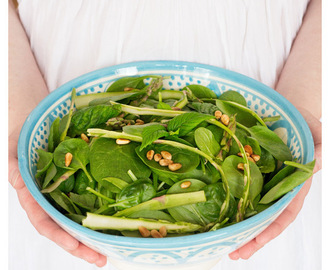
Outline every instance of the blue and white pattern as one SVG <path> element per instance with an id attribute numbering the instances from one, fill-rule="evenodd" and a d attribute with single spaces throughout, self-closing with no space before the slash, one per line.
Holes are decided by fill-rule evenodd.
<path id="1" fill-rule="evenodd" d="M 265 211 L 242 222 L 214 232 L 176 238 L 156 239 L 147 239 L 105 235 L 80 226 L 59 213 L 41 194 L 36 184 L 34 177 L 38 158 L 36 149 L 47 149 L 47 140 L 51 123 L 58 117 L 62 117 L 67 114 L 70 106 L 70 95 L 72 88 L 76 88 L 77 95 L 106 91 L 109 85 L 120 77 L 151 74 L 159 74 L 170 77 L 164 83 L 165 89 L 180 89 L 189 84 L 199 84 L 209 87 L 218 95 L 228 90 L 236 90 L 246 98 L 248 106 L 262 117 L 281 115 L 281 120 L 269 125 L 289 146 L 293 156 L 300 162 L 307 163 L 313 159 L 313 140 L 307 125 L 297 110 L 287 101 L 273 90 L 258 82 L 239 74 L 211 66 L 185 62 L 159 61 L 150 62 L 138 62 L 111 67 L 90 73 L 80 77 L 64 85 L 44 99 L 30 115 L 24 125 L 20 136 L 18 148 L 20 171 L 27 186 L 31 193 L 38 202 L 55 221 L 72 235 L 84 243 L 109 257 L 124 262 L 129 262 L 144 266 L 156 264 L 160 266 L 169 266 L 171 270 L 176 265 L 205 262 L 219 258 L 241 246 L 252 239 L 268 226 L 285 208 L 300 189 L 300 186 L 291 192 Z"/>

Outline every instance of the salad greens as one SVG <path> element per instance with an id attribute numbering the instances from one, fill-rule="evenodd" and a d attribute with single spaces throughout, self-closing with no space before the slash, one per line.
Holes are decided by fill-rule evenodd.
<path id="1" fill-rule="evenodd" d="M 211 89 L 200 85 L 188 85 L 179 90 L 163 90 L 163 82 L 166 78 L 159 75 L 147 75 L 139 77 L 126 77 L 118 79 L 107 88 L 106 92 L 77 96 L 74 88 L 71 95 L 71 105 L 68 115 L 54 120 L 51 126 L 48 141 L 48 152 L 38 148 L 39 160 L 37 166 L 36 177 L 42 192 L 56 208 L 69 218 L 91 229 L 118 235 L 148 237 L 151 230 L 160 230 L 157 235 L 168 236 L 187 235 L 200 232 L 213 231 L 248 218 L 264 210 L 288 192 L 312 176 L 315 161 L 303 165 L 293 161 L 289 148 L 265 123 L 280 120 L 278 116 L 263 119 L 248 107 L 245 98 L 236 91 L 230 90 L 217 97 Z"/>

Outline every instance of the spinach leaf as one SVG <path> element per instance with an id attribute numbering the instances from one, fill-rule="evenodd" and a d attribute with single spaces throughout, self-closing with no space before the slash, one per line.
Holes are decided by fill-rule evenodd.
<path id="1" fill-rule="evenodd" d="M 189 112 L 191 113 L 187 113 L 179 115 L 175 117 L 168 122 L 168 130 L 172 136 L 172 133 L 178 133 L 179 136 L 183 136 L 187 134 L 197 126 L 204 121 L 215 118 L 214 117 L 214 116 L 207 115 L 194 112 Z"/>
<path id="2" fill-rule="evenodd" d="M 48 140 L 48 150 L 49 152 L 53 152 L 56 146 L 59 144 L 60 140 L 59 127 L 60 119 L 58 116 L 53 122 L 51 126 L 49 135 Z"/>
<path id="3" fill-rule="evenodd" d="M 88 177 L 83 170 L 79 170 L 77 173 L 73 190 L 74 192 L 80 195 L 82 194 L 89 193 L 86 190 L 87 187 L 95 188 L 95 182 L 94 180 L 91 182 Z M 89 173 L 90 173 L 90 169 L 88 165 L 87 166 L 86 168 Z"/>
<path id="4" fill-rule="evenodd" d="M 109 86 L 106 92 L 113 92 L 124 91 L 124 87 L 125 88 L 142 89 L 145 85 L 143 82 L 144 79 L 151 78 L 159 78 L 162 76 L 152 75 L 145 75 L 147 76 L 135 77 L 124 77 L 117 80 Z"/>
<path id="5" fill-rule="evenodd" d="M 212 132 L 206 128 L 200 127 L 196 129 L 195 134 L 195 140 L 196 144 L 200 150 L 212 157 L 214 157 L 218 154 L 220 150 L 220 146 L 219 144 L 214 137 Z"/>
<path id="6" fill-rule="evenodd" d="M 191 102 L 188 106 L 193 109 L 200 113 L 206 114 L 214 116 L 215 111 L 219 110 L 217 106 L 211 103 Z"/>
<path id="7" fill-rule="evenodd" d="M 194 96 L 196 96 L 198 98 L 217 98 L 216 94 L 213 91 L 206 87 L 202 85 L 192 85 L 194 84 L 187 86 L 183 88 L 183 90 L 190 89 Z"/>
<path id="8" fill-rule="evenodd" d="M 213 133 L 213 135 L 216 141 L 220 144 L 221 140 L 223 136 L 223 129 L 222 129 L 219 127 L 214 125 L 210 125 L 205 128 L 209 130 Z"/>
<path id="9" fill-rule="evenodd" d="M 69 178 L 64 181 L 58 186 L 58 190 L 59 190 L 65 193 L 66 194 L 72 191 L 75 184 L 75 179 L 74 175 L 71 175 Z"/>
<path id="10" fill-rule="evenodd" d="M 56 175 L 57 171 L 57 169 L 53 162 L 52 162 L 50 166 L 47 170 L 46 175 L 42 184 L 42 189 L 46 188 L 48 185 Z"/>
<path id="11" fill-rule="evenodd" d="M 74 104 L 76 96 L 76 92 L 75 88 L 73 88 L 71 94 L 71 104 L 69 110 L 69 112 L 66 116 L 62 118 L 59 125 L 60 135 L 60 142 L 64 141 L 64 140 L 67 135 L 68 130 L 70 126 L 73 112 L 74 108 Z"/>
<path id="12" fill-rule="evenodd" d="M 120 210 L 126 209 L 151 199 L 156 196 L 156 191 L 153 186 L 151 182 L 152 181 L 142 180 L 138 180 L 123 188 L 119 194 L 117 196 L 116 202 L 127 200 L 127 202 L 125 205 L 121 205 L 121 207 L 117 207 L 119 211 Z"/>
<path id="13" fill-rule="evenodd" d="M 116 105 L 99 105 L 87 107 L 77 111 L 73 114 L 70 128 L 68 133 L 72 137 L 79 135 L 86 132 L 88 128 L 98 127 L 100 124 L 104 124 L 110 118 L 118 116 L 121 112 L 121 105 L 114 104 Z"/>
<path id="14" fill-rule="evenodd" d="M 273 177 L 269 182 L 264 185 L 262 192 L 264 194 L 269 191 L 269 190 L 275 186 L 284 179 L 284 178 L 293 173 L 296 168 L 292 166 L 287 166 L 282 169 L 274 176 Z"/>
<path id="15" fill-rule="evenodd" d="M 144 128 L 153 125 L 159 125 L 159 123 L 153 122 L 151 123 L 150 123 L 139 125 L 127 125 L 122 128 L 123 132 L 132 135 L 141 136 L 142 138 L 142 133 Z"/>
<path id="16" fill-rule="evenodd" d="M 91 211 L 95 208 L 94 207 L 96 200 L 96 196 L 93 194 L 88 193 L 84 194 L 76 194 L 71 192 L 70 194 L 70 198 L 73 202 L 74 203 L 80 207 L 81 207 L 87 210 Z"/>
<path id="17" fill-rule="evenodd" d="M 244 187 L 244 183 L 243 172 L 238 169 L 237 168 L 238 163 L 243 163 L 243 159 L 237 156 L 231 155 L 226 158 L 223 163 L 222 166 L 224 172 L 227 177 L 230 189 L 232 195 L 237 198 L 241 198 L 243 191 Z M 249 196 L 250 200 L 253 201 L 256 196 L 261 192 L 263 184 L 263 178 L 261 173 L 259 169 L 255 163 L 249 161 L 251 178 L 251 182 Z"/>
<path id="18" fill-rule="evenodd" d="M 228 90 L 219 96 L 219 98 L 220 100 L 229 101 L 235 102 L 244 106 L 247 106 L 246 100 L 245 99 L 241 94 L 237 92 L 232 90 Z"/>
<path id="19" fill-rule="evenodd" d="M 260 126 L 254 126 L 248 129 L 250 130 L 251 136 L 255 138 L 263 148 L 270 152 L 272 156 L 274 156 L 276 159 L 281 161 L 292 160 L 292 156 L 289 148 L 279 137 L 276 133 L 270 130 L 266 127 Z"/>
<path id="20" fill-rule="evenodd" d="M 172 107 L 168 104 L 164 102 L 159 101 L 159 103 L 157 105 L 157 109 L 172 110 Z"/>
<path id="21" fill-rule="evenodd" d="M 89 155 L 90 151 L 87 143 L 81 139 L 77 139 L 73 138 L 74 139 L 69 139 L 62 142 L 57 147 L 54 152 L 54 162 L 56 166 L 66 169 L 76 170 L 81 169 L 87 174 L 88 174 L 86 170 L 86 166 L 89 162 Z M 67 153 L 71 153 L 73 157 L 71 162 L 68 168 L 65 164 L 65 157 Z"/>
<path id="22" fill-rule="evenodd" d="M 114 139 L 102 138 L 98 138 L 93 141 L 91 148 L 90 159 L 90 166 L 91 172 L 96 181 L 101 182 L 103 178 L 109 177 L 113 177 L 121 179 L 129 183 L 133 182 L 127 173 L 130 169 L 138 179 L 142 179 L 150 177 L 151 172 L 146 165 L 144 165 L 140 158 L 136 155 L 135 150 L 139 145 L 138 143 L 132 142 L 126 145 L 117 145 Z"/>
<path id="23" fill-rule="evenodd" d="M 49 193 L 49 194 L 56 204 L 71 214 L 81 214 L 80 210 L 76 207 L 75 207 L 70 199 L 62 192 L 58 190 L 55 190 Z"/>
<path id="24" fill-rule="evenodd" d="M 220 110 L 221 112 L 230 116 L 237 114 L 236 115 L 236 121 L 243 124 L 248 127 L 251 127 L 257 124 L 257 119 L 248 112 L 244 110 L 241 108 L 234 107 L 233 105 L 225 101 L 217 99 L 216 101 L 216 105 Z"/>
<path id="25" fill-rule="evenodd" d="M 272 202 L 276 200 L 291 190 L 304 182 L 311 177 L 312 177 L 313 173 L 313 169 L 315 165 L 315 160 L 303 166 L 307 169 L 306 170 L 300 169 L 298 169 L 293 173 L 284 178 L 284 179 L 268 191 L 263 197 L 259 203 L 262 204 L 267 204 Z"/>
<path id="26" fill-rule="evenodd" d="M 276 164 L 274 159 L 270 152 L 261 147 L 261 151 L 260 160 L 256 163 L 259 168 L 259 169 L 261 172 L 262 173 L 268 173 L 273 172 L 276 168 Z"/>
<path id="27" fill-rule="evenodd" d="M 146 147 L 151 144 L 156 140 L 162 137 L 165 137 L 169 135 L 169 134 L 166 129 L 163 125 L 157 124 L 159 125 L 151 125 L 144 128 L 142 132 L 142 143 L 140 149 L 140 151 Z"/>
<path id="28" fill-rule="evenodd" d="M 116 193 L 120 193 L 122 189 L 126 187 L 128 184 L 127 182 L 118 178 L 112 177 L 105 177 L 107 178 L 103 178 L 102 183 L 101 181 L 102 186 L 110 190 L 111 192 Z"/>
<path id="29" fill-rule="evenodd" d="M 42 149 L 37 149 L 36 151 L 38 154 L 39 158 L 37 164 L 37 171 L 35 176 L 36 178 L 40 178 L 43 174 L 45 174 L 48 169 L 51 165 L 53 158 L 53 154 L 45 151 Z"/>
<path id="30" fill-rule="evenodd" d="M 168 179 L 177 179 L 180 174 L 186 173 L 193 170 L 199 165 L 200 160 L 199 155 L 191 152 L 187 150 L 175 147 L 168 145 L 158 144 L 154 144 L 145 148 L 141 151 L 137 147 L 136 152 L 139 157 L 152 171 L 158 175 Z M 161 151 L 167 151 L 171 153 L 173 162 L 182 164 L 182 168 L 174 172 L 168 169 L 168 167 L 163 167 L 158 164 L 154 159 L 150 160 L 147 159 L 146 155 L 149 150 L 154 150 L 155 154 L 157 153 L 161 153 Z"/>

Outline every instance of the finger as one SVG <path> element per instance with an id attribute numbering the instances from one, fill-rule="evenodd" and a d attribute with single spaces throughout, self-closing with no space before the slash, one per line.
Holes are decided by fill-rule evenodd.
<path id="1" fill-rule="evenodd" d="M 73 250 L 69 250 L 68 252 L 73 255 L 84 260 L 85 260 L 90 263 L 94 263 L 99 260 L 99 256 L 97 252 L 89 248 L 83 244 L 81 243 L 80 242 L 77 248 Z"/>

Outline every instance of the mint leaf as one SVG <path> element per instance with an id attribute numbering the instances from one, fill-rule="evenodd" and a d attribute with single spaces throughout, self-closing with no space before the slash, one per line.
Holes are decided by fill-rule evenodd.
<path id="1" fill-rule="evenodd" d="M 167 132 L 165 127 L 159 124 L 160 125 L 153 125 L 145 127 L 142 132 L 142 143 L 140 149 L 140 151 L 144 149 L 147 146 L 151 144 L 156 140 L 160 138 L 165 136 L 165 137 L 169 135 L 169 133 Z"/>
<path id="2" fill-rule="evenodd" d="M 183 136 L 190 132 L 192 130 L 202 122 L 214 118 L 214 116 L 208 115 L 203 114 L 195 112 L 190 112 L 192 113 L 187 113 L 179 115 L 170 120 L 168 124 L 168 131 L 170 132 L 174 132 L 178 130 L 179 130 L 179 136 Z"/>

